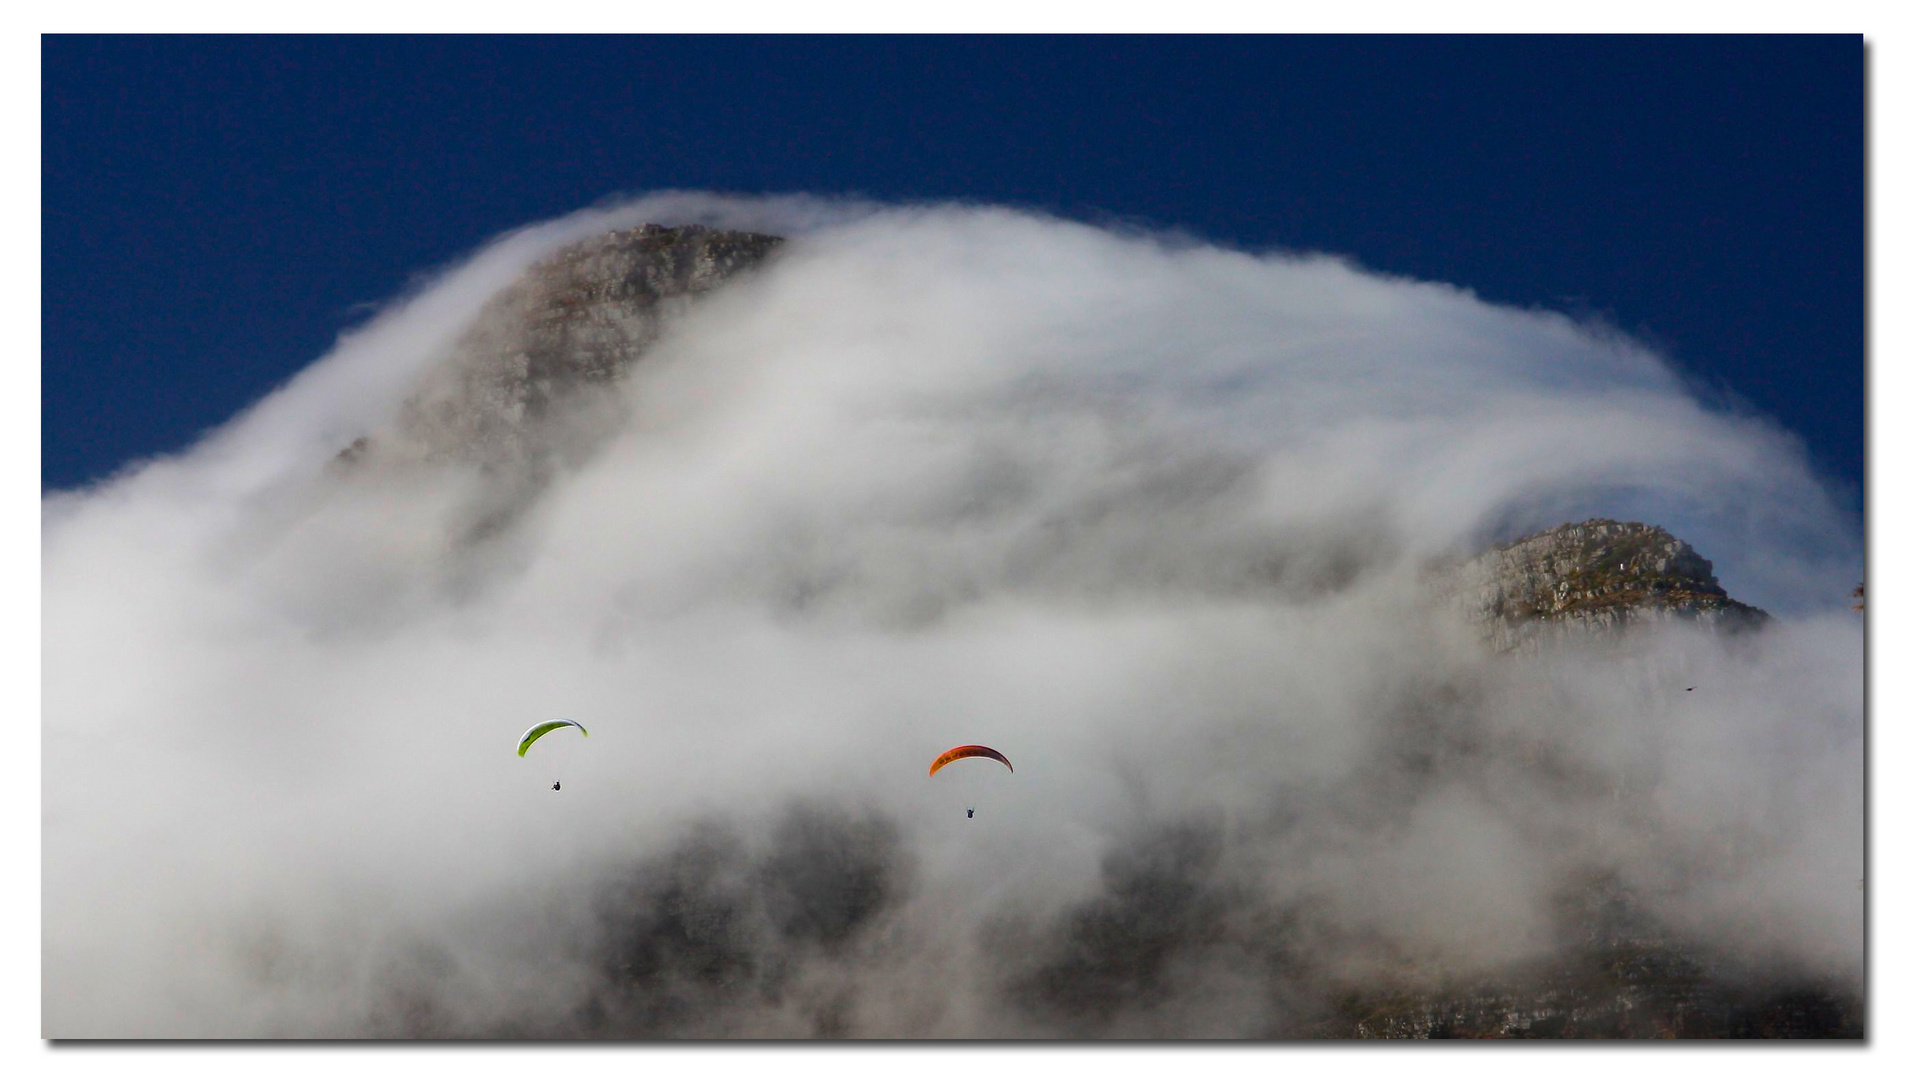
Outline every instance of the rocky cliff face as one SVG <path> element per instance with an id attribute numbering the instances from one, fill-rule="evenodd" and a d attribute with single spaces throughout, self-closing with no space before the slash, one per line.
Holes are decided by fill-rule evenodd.
<path id="1" fill-rule="evenodd" d="M 1674 622 L 1698 624 L 1726 634 L 1757 628 L 1768 618 L 1764 611 L 1731 599 L 1712 574 L 1712 564 L 1685 543 L 1655 525 L 1596 519 L 1560 526 L 1496 548 L 1455 569 L 1441 585 L 1477 624 L 1488 643 L 1499 651 L 1541 651 L 1568 642 L 1612 642 L 1629 632 Z"/>
<path id="2" fill-rule="evenodd" d="M 469 511 L 465 539 L 479 540 L 502 531 L 532 503 L 557 466 L 585 461 L 627 418 L 618 396 L 598 391 L 628 373 L 680 317 L 706 295 L 761 265 L 783 241 L 777 236 L 687 226 L 648 225 L 607 233 L 560 250 L 531 266 L 521 279 L 486 303 L 469 329 L 432 365 L 416 392 L 404 403 L 392 429 L 359 439 L 337 455 L 334 468 L 344 473 L 375 466 L 402 468 L 423 464 L 473 467 L 483 474 L 482 491 Z"/>
<path id="3" fill-rule="evenodd" d="M 570 246 L 535 264 L 518 283 L 492 299 L 452 352 L 404 407 L 402 432 L 437 454 L 471 456 L 490 465 L 536 456 L 554 439 L 546 424 L 569 406 L 582 407 L 582 392 L 625 374 L 665 331 L 670 322 L 703 296 L 763 262 L 782 241 L 777 237 L 688 226 L 650 225 L 613 232 Z"/>

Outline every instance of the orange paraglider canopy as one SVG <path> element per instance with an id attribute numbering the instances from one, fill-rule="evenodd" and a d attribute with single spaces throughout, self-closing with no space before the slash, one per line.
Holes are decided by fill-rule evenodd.
<path id="1" fill-rule="evenodd" d="M 929 769 L 929 777 L 946 765 L 957 760 L 973 757 L 983 757 L 992 759 L 1005 764 L 1009 771 L 1015 771 L 1007 758 L 997 750 L 981 745 L 961 745 L 945 751 L 934 760 Z"/>

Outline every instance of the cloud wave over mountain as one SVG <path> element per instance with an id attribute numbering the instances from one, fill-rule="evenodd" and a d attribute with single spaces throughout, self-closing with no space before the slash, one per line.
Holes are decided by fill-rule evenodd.
<path id="1" fill-rule="evenodd" d="M 1858 528 L 1785 431 L 1701 400 L 1658 354 L 1608 328 L 1490 304 L 1455 286 L 1380 276 L 1334 256 L 1232 251 L 1188 238 L 991 208 L 670 194 L 645 197 L 511 233 L 397 299 L 288 384 L 188 450 L 43 501 L 44 1034 L 70 1037 L 1265 1036 L 1334 1035 L 1362 1001 L 1501 977 L 1578 953 L 1617 908 L 1624 933 L 1727 959 L 1727 986 L 1863 986 L 1863 626 L 1844 598 L 1865 576 Z M 486 305 L 549 254 L 648 221 L 786 236 L 759 265 L 679 306 L 631 368 L 570 393 L 517 451 L 429 442 L 404 410 L 464 360 Z M 1436 588 L 1437 570 L 1492 543 L 1588 516 L 1655 522 L 1699 549 L 1731 593 L 1776 617 L 1747 640 L 1663 630 L 1642 655 L 1496 655 Z M 1000 747 L 1016 770 L 970 760 L 926 778 L 935 754 L 967 741 Z M 517 734 L 556 715 L 582 720 L 590 736 L 559 732 L 519 759 Z"/>

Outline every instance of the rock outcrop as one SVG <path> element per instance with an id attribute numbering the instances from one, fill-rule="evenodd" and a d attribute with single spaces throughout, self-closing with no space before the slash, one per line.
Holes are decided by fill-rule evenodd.
<path id="1" fill-rule="evenodd" d="M 1714 577 L 1712 564 L 1688 545 L 1655 525 L 1597 519 L 1563 525 L 1490 550 L 1451 572 L 1440 584 L 1480 627 L 1487 642 L 1499 651 L 1539 651 L 1565 641 L 1610 643 L 1629 632 L 1675 622 L 1704 625 L 1724 634 L 1753 629 L 1765 623 L 1768 613 L 1730 598 Z"/>
<path id="2" fill-rule="evenodd" d="M 762 263 L 783 240 L 779 237 L 690 226 L 647 225 L 613 232 L 567 247 L 533 265 L 517 283 L 496 296 L 403 408 L 399 435 L 420 443 L 433 454 L 470 458 L 492 467 L 533 458 L 562 442 L 549 423 L 573 408 L 586 408 L 584 392 L 626 374 L 674 321 L 699 298 Z"/>
<path id="3" fill-rule="evenodd" d="M 458 538 L 468 547 L 504 533 L 535 503 L 559 468 L 585 462 L 628 418 L 622 397 L 601 390 L 629 373 L 678 320 L 703 297 L 766 262 L 783 238 L 702 227 L 647 225 L 604 234 L 566 247 L 533 264 L 519 280 L 486 303 L 472 324 L 430 368 L 389 429 L 358 439 L 335 455 L 332 472 L 346 477 L 364 470 L 449 466 L 479 470 L 482 482 L 462 512 Z"/>

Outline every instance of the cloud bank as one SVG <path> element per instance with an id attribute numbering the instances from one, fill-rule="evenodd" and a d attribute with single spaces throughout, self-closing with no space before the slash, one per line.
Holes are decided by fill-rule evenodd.
<path id="1" fill-rule="evenodd" d="M 1504 971 L 1567 954 L 1609 911 L 1771 979 L 1859 984 L 1863 945 L 1863 630 L 1843 598 L 1863 577 L 1861 540 L 1787 433 L 1701 405 L 1660 357 L 1614 333 L 1320 256 L 1246 253 L 1005 210 L 663 194 L 517 231 L 418 286 L 276 393 L 184 453 L 45 500 L 43 512 L 44 1033 L 48 1036 L 1282 1036 L 1321 1032 L 1343 995 Z M 789 236 L 767 265 L 695 305 L 620 382 L 603 428 L 549 474 L 504 530 L 471 533 L 486 477 L 454 462 L 340 471 L 341 448 L 384 432 L 489 298 L 545 253 L 608 229 L 650 221 L 704 223 Z M 1437 597 L 1426 569 L 1495 541 L 1590 515 L 1651 521 L 1698 547 L 1732 594 L 1778 617 L 1751 644 L 1667 634 L 1643 658 L 1498 658 Z M 592 736 L 521 760 L 509 752 L 522 729 L 552 715 L 583 719 Z M 1018 771 L 970 761 L 926 781 L 932 756 L 962 741 L 1000 746 Z"/>

